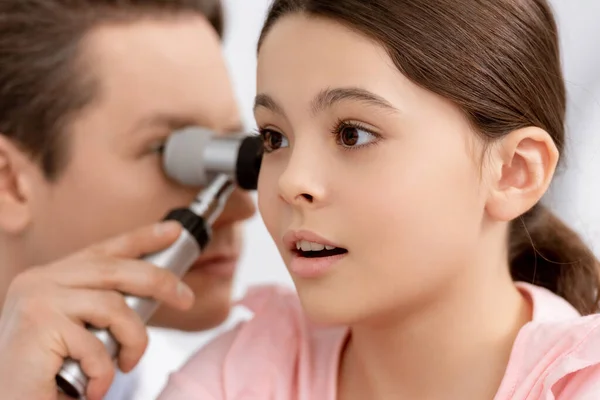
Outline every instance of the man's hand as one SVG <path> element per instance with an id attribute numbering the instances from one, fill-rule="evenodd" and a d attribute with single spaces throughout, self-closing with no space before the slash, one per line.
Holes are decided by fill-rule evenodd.
<path id="1" fill-rule="evenodd" d="M 121 345 L 118 366 L 124 373 L 132 370 L 139 361 L 146 348 L 148 340 L 146 328 L 140 318 L 126 304 L 122 293 L 143 297 L 150 297 L 176 308 L 189 309 L 194 301 L 194 294 L 176 276 L 138 259 L 144 255 L 162 250 L 174 242 L 181 232 L 181 226 L 174 221 L 144 228 L 91 247 L 50 265 L 32 268 L 14 279 L 9 289 L 0 318 L 0 386 L 3 398 L 14 400 L 58 400 L 55 378 L 67 356 L 80 362 L 83 370 L 90 379 L 87 394 L 88 400 L 101 400 L 110 387 L 114 376 L 114 365 L 100 341 L 85 329 L 85 322 L 101 329 L 108 328 Z"/>

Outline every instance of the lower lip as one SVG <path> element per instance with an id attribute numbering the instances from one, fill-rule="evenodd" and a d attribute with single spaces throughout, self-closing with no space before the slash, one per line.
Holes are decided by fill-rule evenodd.
<path id="1" fill-rule="evenodd" d="M 300 257 L 298 254 L 294 253 L 290 266 L 290 271 L 295 275 L 301 278 L 312 279 L 320 277 L 324 275 L 332 269 L 336 264 L 338 262 L 344 258 L 348 253 L 344 254 L 327 257 L 313 258 Z"/>
<path id="2" fill-rule="evenodd" d="M 208 263 L 200 263 L 194 266 L 190 270 L 190 272 L 199 272 L 219 277 L 228 278 L 232 278 L 237 268 L 237 261 L 224 261 Z"/>

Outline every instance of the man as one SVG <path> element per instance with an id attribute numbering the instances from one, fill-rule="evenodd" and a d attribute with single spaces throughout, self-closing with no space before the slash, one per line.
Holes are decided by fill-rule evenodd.
<path id="1" fill-rule="evenodd" d="M 191 331 L 211 328 L 223 322 L 229 313 L 231 281 L 240 250 L 239 223 L 256 212 L 249 196 L 236 191 L 214 229 L 214 240 L 181 284 L 174 276 L 135 259 L 169 246 L 179 234 L 179 225 L 155 225 L 170 209 L 188 205 L 200 189 L 182 187 L 168 179 L 161 168 L 160 145 L 173 130 L 188 125 L 201 125 L 225 134 L 240 130 L 239 116 L 220 47 L 221 20 L 218 0 L 78 0 L 3 0 L 0 5 L 0 302 L 3 306 L 0 320 L 0 385 L 3 400 L 53 400 L 58 398 L 54 378 L 66 356 L 79 360 L 90 380 L 88 400 L 102 399 L 113 382 L 114 368 L 100 343 L 82 327 L 86 323 L 110 330 L 122 345 L 118 367 L 127 373 L 137 364 L 147 344 L 146 330 L 137 316 L 126 307 L 121 293 L 150 296 L 165 303 L 152 320 L 153 325 Z"/>

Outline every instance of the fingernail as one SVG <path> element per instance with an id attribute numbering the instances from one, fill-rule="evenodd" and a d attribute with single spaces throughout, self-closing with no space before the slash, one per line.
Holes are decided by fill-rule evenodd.
<path id="1" fill-rule="evenodd" d="M 180 281 L 177 287 L 177 296 L 183 299 L 191 299 L 195 297 L 194 293 L 189 286 Z"/>
<path id="2" fill-rule="evenodd" d="M 169 234 L 175 232 L 179 229 L 179 223 L 175 221 L 167 221 L 159 223 L 155 227 L 155 233 L 157 236 L 161 236 Z"/>

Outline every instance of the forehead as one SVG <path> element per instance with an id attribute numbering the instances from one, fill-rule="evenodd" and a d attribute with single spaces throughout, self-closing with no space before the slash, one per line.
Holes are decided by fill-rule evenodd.
<path id="1" fill-rule="evenodd" d="M 366 36 L 332 20 L 298 14 L 285 17 L 278 21 L 266 36 L 259 52 L 257 81 L 258 91 L 276 97 L 277 102 L 286 103 L 290 106 L 304 104 L 311 101 L 317 93 L 329 88 L 357 87 L 378 94 L 402 109 L 402 103 L 411 103 L 416 94 L 414 85 L 399 72 L 383 47 Z"/>
<path id="2" fill-rule="evenodd" d="M 99 101 L 108 112 L 117 114 L 124 120 L 155 114 L 177 116 L 218 130 L 239 123 L 239 117 L 219 39 L 210 24 L 200 16 L 172 16 L 159 19 L 147 19 L 129 23 L 102 26 L 90 33 L 84 45 L 83 61 L 92 71 L 99 84 Z"/>
<path id="3" fill-rule="evenodd" d="M 464 121 L 456 106 L 446 99 L 420 87 L 403 75 L 394 63 L 385 48 L 365 34 L 331 19 L 296 14 L 284 17 L 278 21 L 264 39 L 262 46 L 259 52 L 257 81 L 259 94 L 266 94 L 284 108 L 288 116 L 302 112 L 303 117 L 318 94 L 327 89 L 346 88 L 359 88 L 375 94 L 385 99 L 401 112 L 404 119 L 421 117 L 429 118 L 430 114 L 455 119 L 462 124 Z"/>

